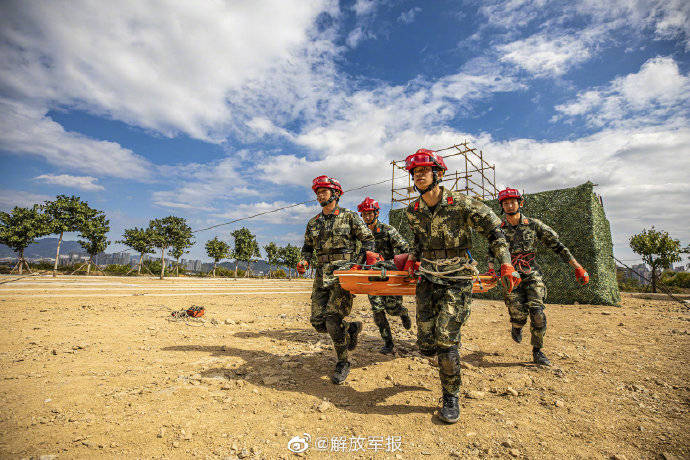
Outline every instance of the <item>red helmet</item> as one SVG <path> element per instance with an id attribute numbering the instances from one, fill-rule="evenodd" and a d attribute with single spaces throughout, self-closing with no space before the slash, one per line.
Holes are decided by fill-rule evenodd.
<path id="1" fill-rule="evenodd" d="M 442 157 L 427 149 L 420 149 L 416 152 L 408 156 L 405 161 L 405 169 L 412 174 L 415 167 L 422 166 L 427 166 L 436 167 L 442 170 L 448 170 Z"/>
<path id="2" fill-rule="evenodd" d="M 359 204 L 357 209 L 361 213 L 368 211 L 376 211 L 380 210 L 379 202 L 369 197 L 366 197 L 363 202 Z"/>
<path id="3" fill-rule="evenodd" d="M 327 188 L 337 192 L 339 196 L 343 194 L 342 188 L 340 184 L 336 179 L 324 175 L 316 177 L 313 181 L 312 188 L 315 193 L 318 188 Z"/>
<path id="4" fill-rule="evenodd" d="M 498 196 L 499 202 L 502 202 L 507 199 L 511 198 L 515 198 L 522 201 L 522 197 L 520 193 L 517 189 L 506 188 L 506 189 L 500 191 Z"/>

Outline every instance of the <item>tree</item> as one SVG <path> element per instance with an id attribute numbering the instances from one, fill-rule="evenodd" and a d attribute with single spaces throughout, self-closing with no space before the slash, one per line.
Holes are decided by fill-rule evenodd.
<path id="1" fill-rule="evenodd" d="M 165 250 L 173 245 L 180 232 L 180 226 L 184 219 L 173 216 L 169 216 L 164 218 L 151 220 L 149 224 L 149 229 L 151 233 L 151 240 L 154 247 L 160 249 L 161 253 L 161 268 L 160 279 L 163 279 L 165 274 Z"/>
<path id="2" fill-rule="evenodd" d="M 652 291 L 656 292 L 658 273 L 659 269 L 668 268 L 674 263 L 681 260 L 680 254 L 686 252 L 687 248 L 681 248 L 680 241 L 670 237 L 668 233 L 664 231 L 658 231 L 652 226 L 650 230 L 644 229 L 641 233 L 634 235 L 630 238 L 630 246 L 634 252 L 641 255 L 643 262 L 651 267 L 652 275 Z"/>
<path id="3" fill-rule="evenodd" d="M 47 218 L 50 229 L 49 234 L 59 234 L 57 249 L 53 273 L 53 277 L 57 276 L 57 271 L 60 249 L 64 233 L 72 231 L 80 231 L 86 222 L 95 217 L 98 211 L 89 207 L 87 203 L 83 201 L 77 196 L 58 195 L 54 201 L 46 201 L 43 206 L 44 212 Z"/>
<path id="4" fill-rule="evenodd" d="M 280 264 L 288 268 L 288 278 L 291 279 L 292 267 L 295 267 L 301 259 L 301 249 L 288 243 L 287 247 L 280 248 L 279 253 Z"/>
<path id="5" fill-rule="evenodd" d="M 194 241 L 192 238 L 192 230 L 184 218 L 173 217 L 171 221 L 172 225 L 171 229 L 172 243 L 172 249 L 171 254 L 176 260 L 176 276 L 179 276 L 179 271 L 180 257 L 187 252 L 186 249 L 194 245 Z"/>
<path id="6" fill-rule="evenodd" d="M 150 254 L 154 253 L 154 246 L 152 240 L 151 228 L 146 229 L 135 227 L 133 229 L 124 229 L 123 240 L 117 241 L 117 242 L 125 245 L 131 248 L 140 254 L 139 261 L 137 265 L 137 274 L 140 275 L 143 262 L 143 258 L 145 254 Z"/>
<path id="7" fill-rule="evenodd" d="M 205 247 L 208 256 L 214 260 L 213 271 L 213 277 L 215 277 L 217 263 L 221 260 L 228 257 L 230 253 L 230 248 L 229 244 L 215 237 L 215 238 L 206 242 Z M 235 272 L 235 278 L 236 276 L 236 270 Z"/>
<path id="8" fill-rule="evenodd" d="M 269 269 L 275 265 L 276 269 L 279 262 L 279 252 L 280 248 L 273 242 L 270 243 L 263 247 L 267 255 L 269 265 Z"/>
<path id="9" fill-rule="evenodd" d="M 236 230 L 231 233 L 234 239 L 234 248 L 232 254 L 236 261 L 235 266 L 235 277 L 236 277 L 238 261 L 245 261 L 247 264 L 247 270 L 245 274 L 246 277 L 250 269 L 249 264 L 252 257 L 256 256 L 256 257 L 260 256 L 259 247 L 258 243 L 254 234 L 251 233 L 247 228 L 243 227 L 242 229 Z"/>
<path id="10" fill-rule="evenodd" d="M 86 240 L 79 240 L 79 243 L 90 256 L 87 265 L 86 273 L 88 277 L 90 270 L 94 256 L 104 251 L 110 243 L 107 239 L 107 234 L 110 230 L 109 223 L 104 213 L 100 212 L 99 214 L 85 222 L 81 228 L 80 236 Z"/>
<path id="11" fill-rule="evenodd" d="M 14 207 L 11 213 L 4 212 L 0 212 L 0 243 L 7 245 L 18 254 L 18 266 L 19 274 L 23 273 L 24 264 L 30 272 L 28 264 L 24 257 L 24 251 L 28 245 L 32 244 L 36 238 L 49 234 L 46 218 L 40 212 L 39 206 L 35 205 L 31 208 Z"/>

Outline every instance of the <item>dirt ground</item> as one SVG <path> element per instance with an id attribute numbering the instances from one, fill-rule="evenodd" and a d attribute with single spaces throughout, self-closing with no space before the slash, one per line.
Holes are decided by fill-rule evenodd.
<path id="1" fill-rule="evenodd" d="M 391 357 L 377 353 L 382 341 L 373 323 L 366 295 L 357 295 L 352 317 L 365 322 L 361 344 L 352 354 L 353 369 L 345 385 L 335 387 L 329 380 L 335 361 L 328 336 L 314 332 L 309 323 L 309 282 L 301 281 L 57 277 L 31 278 L 0 285 L 0 318 L 5 333 L 0 334 L 0 458 L 250 458 L 335 457 L 408 459 L 431 458 L 690 458 L 690 309 L 673 301 L 624 298 L 621 306 L 547 305 L 548 329 L 545 351 L 553 363 L 551 369 L 532 366 L 529 336 L 519 345 L 511 341 L 505 305 L 476 296 L 471 317 L 462 332 L 463 388 L 460 423 L 445 426 L 435 415 L 441 393 L 437 369 L 415 351 L 415 326 L 406 332 L 396 317 L 391 319 L 398 354 Z M 206 307 L 204 321 L 169 321 L 171 312 L 192 304 Z M 297 436 L 310 446 L 303 454 L 292 453 L 287 446 L 299 447 Z M 405 297 L 406 304 L 414 314 L 413 298 Z"/>

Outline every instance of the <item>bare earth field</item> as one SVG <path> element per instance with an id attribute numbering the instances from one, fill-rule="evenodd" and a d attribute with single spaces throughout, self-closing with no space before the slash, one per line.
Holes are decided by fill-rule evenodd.
<path id="1" fill-rule="evenodd" d="M 672 301 L 623 298 L 622 307 L 548 305 L 547 354 L 555 366 L 541 369 L 532 365 L 528 332 L 522 344 L 511 342 L 507 312 L 503 303 L 475 298 L 471 318 L 463 330 L 463 392 L 460 423 L 447 426 L 434 416 L 441 393 L 436 368 L 416 352 L 415 329 L 405 331 L 396 317 L 391 319 L 398 355 L 391 357 L 377 353 L 382 342 L 372 320 L 366 295 L 357 295 L 352 317 L 366 323 L 359 348 L 352 353 L 353 369 L 344 386 L 329 383 L 335 359 L 328 336 L 314 332 L 308 321 L 310 283 L 302 281 L 117 278 L 107 277 L 30 278 L 0 285 L 0 423 L 0 457 L 5 458 L 101 458 L 291 458 L 295 456 L 410 459 L 429 458 L 690 458 L 690 309 Z M 203 320 L 169 321 L 171 311 L 195 304 L 207 308 Z M 296 455 L 287 446 L 296 435 L 308 440 L 309 449 Z M 413 297 L 405 299 L 414 314 Z M 1 283 L 14 277 L 0 277 Z"/>

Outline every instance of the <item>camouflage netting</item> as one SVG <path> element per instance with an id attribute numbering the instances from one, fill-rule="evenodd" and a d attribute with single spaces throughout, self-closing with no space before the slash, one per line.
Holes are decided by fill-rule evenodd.
<path id="1" fill-rule="evenodd" d="M 572 304 L 576 302 L 588 304 L 614 305 L 620 303 L 620 295 L 616 279 L 610 226 L 599 198 L 593 191 L 593 184 L 589 182 L 577 187 L 525 195 L 524 215 L 536 217 L 553 228 L 559 234 L 561 242 L 567 246 L 578 261 L 583 265 L 590 275 L 590 284 L 581 288 L 574 277 L 574 269 L 540 243 L 537 244 L 537 260 L 542 269 L 548 292 L 547 303 Z M 476 234 L 473 239 L 472 255 L 479 263 L 480 272 L 485 272 L 488 268 L 486 239 Z M 411 231 L 407 225 L 404 208 L 390 211 L 389 218 L 390 224 L 396 227 L 408 241 L 412 241 Z M 501 290 L 497 288 L 482 296 L 497 299 L 502 298 Z M 498 199 L 485 202 L 500 216 Z"/>

